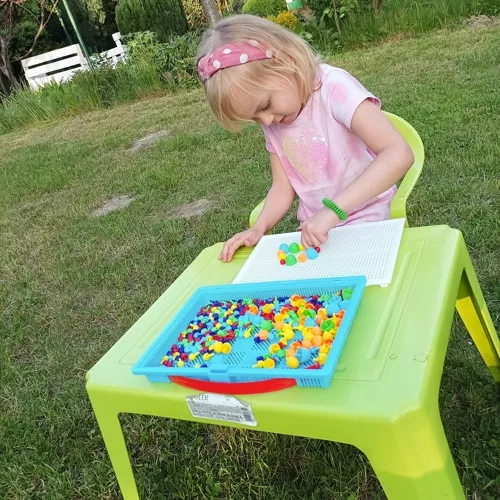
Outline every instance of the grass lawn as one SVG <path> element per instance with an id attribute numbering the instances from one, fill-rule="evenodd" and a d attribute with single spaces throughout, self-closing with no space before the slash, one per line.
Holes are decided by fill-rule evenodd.
<path id="1" fill-rule="evenodd" d="M 213 123 L 199 91 L 158 98 L 0 136 L 0 378 L 0 499 L 112 499 L 121 497 L 84 388 L 84 374 L 138 318 L 204 247 L 225 239 L 245 226 L 250 209 L 263 197 L 270 180 L 263 138 L 257 126 L 248 128 L 240 135 L 230 135 Z M 448 224 L 463 231 L 495 323 L 500 328 L 500 92 L 500 27 L 434 33 L 428 37 L 397 41 L 340 56 L 332 62 L 351 71 L 383 99 L 385 109 L 403 116 L 415 126 L 424 140 L 427 156 L 423 176 L 410 200 L 410 225 Z M 385 497 L 364 455 L 345 445 L 136 416 L 124 416 L 125 429 L 140 491 L 144 499 L 377 499 Z M 443 377 L 441 405 L 445 429 L 469 499 L 500 499 L 500 406 L 493 381 L 461 324 L 455 322 Z M 120 195 L 136 197 L 128 208 L 100 217 L 90 215 L 104 200 Z M 171 134 L 148 149 L 128 153 L 133 140 L 163 128 Z M 178 219 L 179 206 L 204 198 L 210 202 L 205 215 Z M 295 228 L 293 213 L 279 226 L 283 231 Z"/>

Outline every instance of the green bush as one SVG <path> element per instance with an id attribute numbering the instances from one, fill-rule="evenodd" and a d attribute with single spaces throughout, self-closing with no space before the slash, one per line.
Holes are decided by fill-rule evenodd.
<path id="1" fill-rule="evenodd" d="M 286 4 L 285 0 L 249 0 L 243 5 L 242 12 L 245 14 L 251 14 L 261 16 L 261 17 L 276 16 L 281 12 L 286 10 Z"/>
<path id="2" fill-rule="evenodd" d="M 291 31 L 295 31 L 298 23 L 298 19 L 292 12 L 288 11 L 284 11 L 275 16 L 268 16 L 267 19 L 271 20 L 271 21 L 284 27 Z"/>
<path id="3" fill-rule="evenodd" d="M 200 0 L 182 0 L 182 2 L 186 15 L 188 23 L 191 27 L 198 28 L 203 28 L 206 24 L 206 20 Z"/>
<path id="4" fill-rule="evenodd" d="M 203 29 L 207 26 L 207 22 L 200 0 L 182 0 L 187 19 L 190 27 L 197 29 Z M 217 6 L 219 11 L 223 17 L 241 12 L 244 0 L 216 0 Z"/>
<path id="5" fill-rule="evenodd" d="M 167 42 L 172 36 L 181 35 L 187 32 L 189 27 L 181 0 L 119 0 L 116 10 L 116 20 L 121 33 L 125 35 L 131 33 L 145 31 L 149 30 L 155 32 L 161 42 Z"/>
<path id="6" fill-rule="evenodd" d="M 245 1 L 246 0 L 232 0 L 231 3 L 231 13 L 234 14 L 241 14 Z"/>
<path id="7" fill-rule="evenodd" d="M 155 67 L 162 80 L 163 84 L 169 88 L 185 88 L 199 84 L 196 68 L 193 62 L 196 55 L 197 48 L 200 40 L 199 32 L 191 32 L 179 37 L 174 37 L 166 43 L 160 43 L 155 33 L 147 31 L 132 34 L 125 37 L 125 43 L 127 44 L 129 61 L 132 64 L 151 66 Z"/>
<path id="8" fill-rule="evenodd" d="M 358 12 L 365 11 L 371 14 L 373 13 L 372 0 L 336 0 L 335 3 L 337 14 L 340 22 L 346 19 L 351 14 Z M 324 22 L 327 27 L 333 27 L 335 24 L 333 13 L 334 3 L 330 0 L 308 0 L 307 4 L 313 12 L 317 20 L 323 18 Z"/>

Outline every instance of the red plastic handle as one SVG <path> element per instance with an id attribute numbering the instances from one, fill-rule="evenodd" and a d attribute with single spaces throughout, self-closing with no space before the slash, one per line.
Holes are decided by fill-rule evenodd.
<path id="1" fill-rule="evenodd" d="M 171 376 L 170 380 L 175 383 L 196 390 L 214 393 L 229 394 L 235 395 L 238 394 L 258 394 L 277 391 L 289 388 L 296 386 L 296 381 L 293 379 L 280 378 L 255 382 L 237 383 L 213 382 L 200 380 L 179 376 Z"/>

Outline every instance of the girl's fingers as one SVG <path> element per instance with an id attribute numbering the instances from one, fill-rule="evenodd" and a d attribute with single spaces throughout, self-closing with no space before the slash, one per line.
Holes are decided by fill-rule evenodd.
<path id="1" fill-rule="evenodd" d="M 219 260 L 225 262 L 226 257 L 227 253 L 227 248 L 229 241 L 229 240 L 224 243 L 223 247 L 219 256 Z"/>
<path id="2" fill-rule="evenodd" d="M 260 238 L 254 233 L 245 232 L 243 233 L 239 233 L 234 236 L 230 239 L 225 242 L 222 250 L 219 256 L 219 260 L 226 262 L 230 262 L 234 254 L 237 249 L 244 245 L 248 247 L 254 246 L 258 242 Z"/>
<path id="3" fill-rule="evenodd" d="M 320 240 L 315 236 L 311 235 L 310 241 L 311 243 L 310 247 L 319 247 L 321 244 Z"/>
<path id="4" fill-rule="evenodd" d="M 221 252 L 220 258 L 223 262 L 227 262 L 229 249 L 230 248 L 231 240 L 229 240 L 225 242 L 223 248 Z"/>
<path id="5" fill-rule="evenodd" d="M 225 255 L 223 261 L 226 262 L 230 262 L 236 250 L 241 246 L 243 242 L 243 238 L 241 234 L 237 235 L 227 242 L 227 247 Z"/>
<path id="6" fill-rule="evenodd" d="M 328 233 L 326 232 L 319 235 L 318 236 L 318 241 L 322 244 L 326 243 L 328 239 Z M 316 245 L 319 246 L 321 245 Z"/>
<path id="7" fill-rule="evenodd" d="M 226 261 L 227 249 L 227 241 L 224 245 L 219 257 L 220 260 L 224 262 Z"/>
<path id="8" fill-rule="evenodd" d="M 315 234 L 310 234 L 307 241 L 308 241 L 309 247 L 319 247 L 321 244 L 320 240 L 318 238 Z"/>
<path id="9" fill-rule="evenodd" d="M 307 231 L 302 231 L 301 242 L 305 249 L 312 247 L 318 247 L 327 241 L 328 237 L 328 232 L 320 233 L 311 233 Z"/>
<path id="10" fill-rule="evenodd" d="M 228 242 L 228 244 L 225 250 L 223 261 L 226 262 L 232 261 L 231 260 L 235 250 L 233 247 L 234 247 L 234 243 L 232 242 Z"/>
<path id="11" fill-rule="evenodd" d="M 304 247 L 306 249 L 310 247 L 311 245 L 310 235 L 306 232 L 302 231 L 301 238 L 301 243 Z"/>

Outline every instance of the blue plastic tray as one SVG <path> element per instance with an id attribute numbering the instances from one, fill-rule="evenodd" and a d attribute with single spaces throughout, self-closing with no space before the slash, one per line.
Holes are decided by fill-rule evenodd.
<path id="1" fill-rule="evenodd" d="M 186 302 L 134 366 L 131 371 L 137 375 L 146 375 L 150 382 L 170 382 L 169 376 L 181 376 L 217 382 L 251 382 L 275 378 L 294 378 L 299 387 L 329 387 L 332 378 L 358 307 L 366 284 L 366 277 L 361 276 L 336 278 L 224 285 L 199 288 Z M 256 361 L 256 357 L 269 351 L 270 341 L 265 341 L 258 344 L 251 338 L 238 337 L 232 343 L 232 352 L 228 355 L 217 354 L 208 362 L 209 366 L 205 368 L 197 368 L 187 365 L 181 368 L 162 366 L 161 361 L 166 353 L 177 340 L 179 335 L 195 317 L 200 308 L 215 300 L 220 301 L 236 300 L 247 298 L 267 299 L 271 297 L 298 294 L 305 296 L 332 294 L 347 288 L 352 288 L 353 292 L 342 321 L 325 363 L 321 369 L 307 370 L 306 366 L 295 369 L 291 369 L 286 366 L 286 360 L 282 360 L 274 369 L 252 368 Z M 312 359 L 308 364 L 313 364 Z"/>

